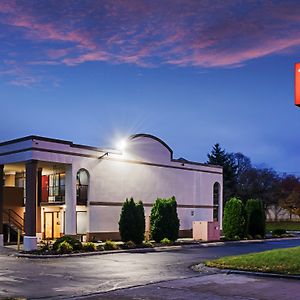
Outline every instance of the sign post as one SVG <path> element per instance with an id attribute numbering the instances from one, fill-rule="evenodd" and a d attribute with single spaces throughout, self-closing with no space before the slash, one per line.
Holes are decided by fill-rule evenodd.
<path id="1" fill-rule="evenodd" d="M 295 104 L 296 106 L 300 106 L 300 61 L 299 63 L 295 63 L 295 79 L 294 86 L 295 100 Z"/>
<path id="2" fill-rule="evenodd" d="M 19 228 L 17 231 L 17 250 L 20 251 L 20 243 L 21 235 L 21 231 Z"/>

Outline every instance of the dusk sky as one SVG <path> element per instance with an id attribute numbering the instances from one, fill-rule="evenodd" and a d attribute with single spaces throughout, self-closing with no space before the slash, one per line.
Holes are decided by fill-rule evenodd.
<path id="1" fill-rule="evenodd" d="M 206 155 L 217 141 L 229 152 L 241 152 L 250 157 L 254 164 L 273 168 L 279 172 L 293 172 L 300 176 L 300 109 L 293 105 L 294 62 L 300 61 L 300 0 L 258 1 L 147 0 L 99 1 L 27 0 L 22 1 L 0 0 L 0 95 L 1 99 L 0 140 L 6 140 L 33 134 L 62 139 L 95 146 L 114 146 L 115 140 L 120 137 L 135 133 L 148 133 L 161 137 L 174 151 L 174 156 L 202 162 L 207 160 Z"/>

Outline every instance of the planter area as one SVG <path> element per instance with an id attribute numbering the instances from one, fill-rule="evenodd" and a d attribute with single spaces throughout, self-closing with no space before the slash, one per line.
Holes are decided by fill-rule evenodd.
<path id="1" fill-rule="evenodd" d="M 153 241 L 145 241 L 142 243 L 137 245 L 133 242 L 129 241 L 125 243 L 108 240 L 104 242 L 99 242 L 95 243 L 91 242 L 83 243 L 72 237 L 68 236 L 63 237 L 58 239 L 54 242 L 43 242 L 39 244 L 38 250 L 32 251 L 21 251 L 20 254 L 27 254 L 41 256 L 46 256 L 69 255 L 76 254 L 93 253 L 117 251 L 128 250 L 135 250 L 148 249 L 160 247 L 171 246 L 178 246 L 195 244 L 199 244 L 199 242 L 191 240 L 180 240 L 173 242 L 167 239 L 163 239 L 159 244 Z"/>

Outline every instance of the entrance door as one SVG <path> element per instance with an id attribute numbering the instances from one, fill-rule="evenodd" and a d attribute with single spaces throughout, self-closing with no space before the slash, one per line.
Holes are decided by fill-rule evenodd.
<path id="1" fill-rule="evenodd" d="M 44 227 L 45 239 L 52 239 L 59 238 L 60 236 L 60 212 L 45 212 L 44 215 Z"/>

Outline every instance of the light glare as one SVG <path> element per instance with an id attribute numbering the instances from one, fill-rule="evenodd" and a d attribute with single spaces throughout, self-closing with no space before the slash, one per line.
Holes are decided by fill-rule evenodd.
<path id="1" fill-rule="evenodd" d="M 118 150 L 123 151 L 125 150 L 127 145 L 127 141 L 125 139 L 121 139 L 123 140 L 118 141 L 117 145 L 116 145 Z"/>

